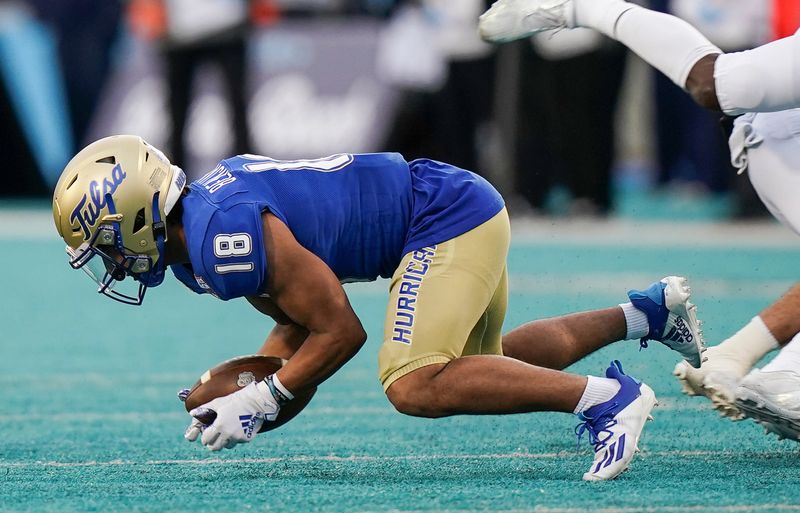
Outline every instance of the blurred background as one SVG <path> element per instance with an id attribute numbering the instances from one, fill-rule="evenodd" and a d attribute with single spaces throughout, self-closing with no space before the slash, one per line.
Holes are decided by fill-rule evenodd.
<path id="1" fill-rule="evenodd" d="M 188 417 L 174 394 L 218 361 L 257 349 L 273 324 L 243 301 L 223 302 L 195 295 L 170 278 L 138 308 L 128 308 L 94 293 L 83 272 L 70 271 L 50 213 L 51 192 L 68 158 L 92 140 L 116 133 L 140 134 L 197 179 L 224 157 L 247 151 L 287 159 L 386 150 L 447 161 L 485 175 L 506 197 L 515 231 L 509 256 L 510 292 L 506 330 L 533 319 L 617 304 L 627 291 L 671 273 L 690 276 L 709 345 L 721 342 L 797 281 L 800 240 L 770 217 L 746 227 L 739 218 L 765 215 L 746 178 L 733 172 L 718 120 L 616 43 L 586 30 L 564 31 L 497 47 L 482 44 L 475 29 L 486 0 L 0 0 L 0 287 L 0 433 L 0 510 L 5 512 L 162 511 L 553 511 L 627 511 L 714 512 L 796 510 L 800 503 L 798 445 L 763 436 L 755 423 L 720 420 L 707 401 L 685 397 L 670 373 L 677 356 L 656 344 L 640 354 L 638 341 L 613 345 L 578 363 L 571 371 L 595 374 L 616 358 L 654 387 L 662 402 L 634 470 L 610 486 L 580 485 L 574 481 L 585 469 L 589 447 L 575 451 L 573 422 L 564 415 L 454 417 L 434 421 L 395 414 L 376 377 L 387 282 L 346 285 L 348 296 L 370 336 L 366 347 L 319 391 L 314 401 L 298 419 L 248 448 L 216 456 L 181 440 Z M 792 33 L 800 24 L 800 0 L 657 0 L 647 5 L 683 16 L 726 51 L 746 49 Z"/>
<path id="2" fill-rule="evenodd" d="M 337 152 L 400 151 L 408 159 L 424 156 L 449 162 L 483 174 L 506 196 L 512 215 L 534 217 L 619 217 L 677 219 L 720 219 L 764 216 L 764 211 L 746 180 L 731 169 L 725 138 L 715 116 L 695 106 L 683 92 L 620 45 L 589 30 L 563 31 L 498 47 L 481 43 L 476 30 L 477 18 L 490 2 L 477 0 L 0 0 L 0 156 L 10 177 L 0 189 L 0 201 L 10 205 L 17 197 L 46 202 L 64 165 L 75 152 L 94 139 L 117 133 L 135 133 L 162 149 L 194 179 L 202 175 L 220 159 L 243 151 L 287 159 L 316 157 Z M 800 0 L 655 0 L 641 3 L 686 19 L 726 52 L 747 49 L 790 34 L 800 25 Z"/>

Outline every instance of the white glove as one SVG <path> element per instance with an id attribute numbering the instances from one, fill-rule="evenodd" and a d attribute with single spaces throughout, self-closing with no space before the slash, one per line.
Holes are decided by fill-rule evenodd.
<path id="1" fill-rule="evenodd" d="M 222 397 L 213 400 L 199 407 L 192 410 L 192 413 L 197 414 L 197 417 L 192 417 L 192 421 L 184 434 L 184 438 L 191 442 L 195 441 L 201 434 L 205 428 L 212 424 L 216 417 L 216 409 L 225 403 L 226 397 Z M 204 411 L 200 413 L 201 407 Z"/>
<path id="2" fill-rule="evenodd" d="M 202 432 L 201 443 L 211 450 L 216 451 L 226 448 L 233 448 L 236 444 L 250 442 L 265 421 L 274 421 L 281 407 L 265 381 L 252 382 L 242 389 L 229 395 L 215 399 L 191 411 L 190 415 L 194 418 L 184 435 L 187 440 L 194 441 Z"/>

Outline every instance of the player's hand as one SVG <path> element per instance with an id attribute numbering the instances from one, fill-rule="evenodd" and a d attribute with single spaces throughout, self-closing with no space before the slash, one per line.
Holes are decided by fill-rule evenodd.
<path id="1" fill-rule="evenodd" d="M 249 442 L 258 432 L 264 422 L 275 421 L 280 410 L 279 400 L 275 397 L 265 380 L 249 384 L 242 389 L 227 396 L 215 399 L 191 411 L 190 415 L 194 418 L 184 435 L 187 440 L 194 441 L 200 436 L 202 444 L 214 451 L 233 447 L 238 444 Z"/>
<path id="2" fill-rule="evenodd" d="M 190 424 L 183 435 L 188 441 L 193 442 L 201 435 L 204 429 L 213 423 L 217 415 L 216 410 L 224 404 L 226 397 L 215 399 L 191 411 L 197 416 L 193 416 Z"/>

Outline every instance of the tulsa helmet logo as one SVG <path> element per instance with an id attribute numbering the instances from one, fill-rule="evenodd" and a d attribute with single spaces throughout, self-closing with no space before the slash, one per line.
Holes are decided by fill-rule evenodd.
<path id="1" fill-rule="evenodd" d="M 89 184 L 89 192 L 83 196 L 71 214 L 70 219 L 71 222 L 78 222 L 83 232 L 83 239 L 87 240 L 91 238 L 90 227 L 94 225 L 99 217 L 102 210 L 107 206 L 106 197 L 107 194 L 113 194 L 127 176 L 118 163 L 112 170 L 110 179 L 104 178 L 101 185 L 98 181 L 94 180 Z"/>

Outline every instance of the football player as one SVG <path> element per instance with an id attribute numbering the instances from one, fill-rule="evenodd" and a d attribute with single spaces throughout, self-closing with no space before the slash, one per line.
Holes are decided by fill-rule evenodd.
<path id="1" fill-rule="evenodd" d="M 510 239 L 509 221 L 502 197 L 481 176 L 443 163 L 424 159 L 408 162 L 398 154 L 338 154 L 314 160 L 282 161 L 255 155 L 242 155 L 221 161 L 214 170 L 185 187 L 185 175 L 160 152 L 136 136 L 116 136 L 97 141 L 81 151 L 69 162 L 54 192 L 54 221 L 67 245 L 71 267 L 85 269 L 105 295 L 125 303 L 141 304 L 147 289 L 161 283 L 167 266 L 190 289 L 226 300 L 243 297 L 277 323 L 259 352 L 289 360 L 277 373 L 206 405 L 218 415 L 209 426 L 194 418 L 185 435 L 217 451 L 250 440 L 294 395 L 326 380 L 358 351 L 367 337 L 340 284 L 390 278 L 390 296 L 379 359 L 379 376 L 390 402 L 402 413 L 430 418 L 459 414 L 502 414 L 544 410 L 576 413 L 596 450 L 585 480 L 612 479 L 630 465 L 644 423 L 656 401 L 651 388 L 624 373 L 619 362 L 612 362 L 604 377 L 580 376 L 560 370 L 601 347 L 620 339 L 658 340 L 681 354 L 694 367 L 701 366 L 702 338 L 686 280 L 672 275 L 641 291 L 629 291 L 629 302 L 610 308 L 535 321 L 501 335 L 507 300 L 506 258 Z M 258 423 L 243 431 L 240 416 L 256 417 Z"/>
<path id="2" fill-rule="evenodd" d="M 510 41 L 548 30 L 578 27 L 592 28 L 624 44 L 690 94 L 699 106 L 736 117 L 730 140 L 732 163 L 742 172 L 747 168 L 749 177 L 760 198 L 778 220 L 800 234 L 800 203 L 796 200 L 800 188 L 800 111 L 794 109 L 800 106 L 800 32 L 751 50 L 725 54 L 685 21 L 670 15 L 652 11 L 622 0 L 499 0 L 479 19 L 479 29 L 485 40 L 497 42 Z M 738 420 L 744 415 L 752 417 L 780 436 L 800 441 L 800 314 L 800 288 L 798 284 L 754 318 L 733 336 L 707 351 L 707 360 L 699 370 L 680 363 L 674 370 L 687 394 L 708 396 L 722 414 Z M 781 346 L 781 352 L 762 370 L 751 370 L 762 357 Z"/>

